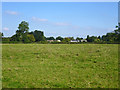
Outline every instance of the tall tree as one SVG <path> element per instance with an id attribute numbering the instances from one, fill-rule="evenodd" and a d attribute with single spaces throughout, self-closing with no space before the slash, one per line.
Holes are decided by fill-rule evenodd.
<path id="1" fill-rule="evenodd" d="M 0 32 L 0 37 L 3 37 L 4 36 L 3 33 Z"/>
<path id="2" fill-rule="evenodd" d="M 28 22 L 24 21 L 22 21 L 19 25 L 18 29 L 20 29 L 16 31 L 16 33 L 21 34 L 28 33 L 29 27 L 29 26 Z"/>
<path id="3" fill-rule="evenodd" d="M 33 33 L 34 37 L 37 43 L 38 40 L 39 41 L 45 41 L 44 33 L 41 31 L 35 30 L 36 31 L 30 33 Z"/>
<path id="4" fill-rule="evenodd" d="M 28 41 L 28 37 L 27 36 L 29 28 L 29 26 L 28 22 L 24 21 L 23 21 L 19 24 L 18 29 L 16 32 L 16 34 L 11 37 L 11 40 L 16 41 L 21 41 L 25 42 Z"/>

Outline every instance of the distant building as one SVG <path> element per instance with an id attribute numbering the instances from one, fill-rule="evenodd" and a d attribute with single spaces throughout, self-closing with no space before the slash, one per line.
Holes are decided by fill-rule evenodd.
<path id="1" fill-rule="evenodd" d="M 54 40 L 46 40 L 49 42 L 54 42 Z"/>
<path id="2" fill-rule="evenodd" d="M 79 41 L 83 42 L 87 42 L 87 40 L 83 39 Z"/>
<path id="3" fill-rule="evenodd" d="M 61 40 L 56 40 L 57 42 L 61 42 Z"/>
<path id="4" fill-rule="evenodd" d="M 61 40 L 46 40 L 49 42 L 61 42 Z"/>
<path id="5" fill-rule="evenodd" d="M 72 40 L 69 42 L 81 42 L 78 40 Z"/>

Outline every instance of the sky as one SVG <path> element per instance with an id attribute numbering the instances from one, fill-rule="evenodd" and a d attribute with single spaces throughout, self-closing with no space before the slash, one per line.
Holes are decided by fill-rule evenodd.
<path id="1" fill-rule="evenodd" d="M 56 36 L 69 37 L 81 37 L 86 38 L 87 35 L 101 36 L 104 35 L 109 32 L 112 32 L 115 28 L 118 22 L 118 2 L 3 2 L 2 5 L 2 31 L 4 34 L 4 36 L 9 37 L 15 34 L 15 33 L 18 28 L 17 28 L 21 22 L 22 21 L 27 21 L 29 24 L 29 31 L 39 30 L 44 32 L 44 35 L 47 37 L 51 36 L 58 37 Z"/>
<path id="2" fill-rule="evenodd" d="M 120 1 L 120 0 L 1 0 L 4 2 L 29 2 L 27 1 L 32 2 L 116 2 Z"/>
<path id="3" fill-rule="evenodd" d="M 118 22 L 120 22 L 120 0 L 118 3 Z"/>

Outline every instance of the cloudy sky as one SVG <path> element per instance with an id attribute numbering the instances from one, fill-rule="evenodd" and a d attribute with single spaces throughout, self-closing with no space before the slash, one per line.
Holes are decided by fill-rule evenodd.
<path id="1" fill-rule="evenodd" d="M 115 28 L 118 22 L 118 3 L 116 2 L 72 2 L 48 2 L 3 2 L 2 5 L 2 32 L 5 34 L 3 35 L 8 37 L 13 35 L 17 29 L 18 26 L 21 21 L 26 21 L 29 23 L 29 27 L 30 27 L 29 31 L 40 30 L 44 31 L 45 36 L 53 36 L 55 37 L 61 35 L 59 36 L 67 37 L 71 36 L 76 37 L 84 37 L 84 38 L 88 35 L 92 35 L 96 36 L 105 34 L 108 32 L 112 32 Z"/>

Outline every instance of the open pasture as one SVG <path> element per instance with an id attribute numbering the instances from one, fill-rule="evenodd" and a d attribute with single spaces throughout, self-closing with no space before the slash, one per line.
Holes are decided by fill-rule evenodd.
<path id="1" fill-rule="evenodd" d="M 118 88 L 118 44 L 3 44 L 2 47 L 2 84 L 3 88 Z"/>

